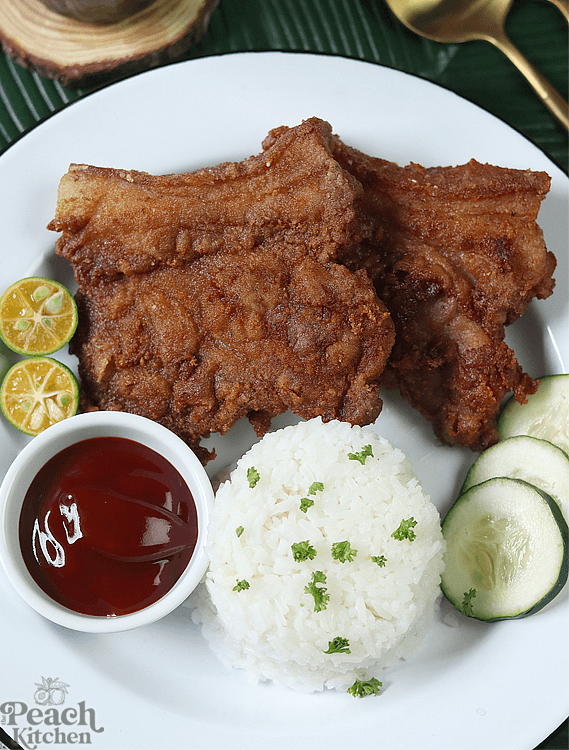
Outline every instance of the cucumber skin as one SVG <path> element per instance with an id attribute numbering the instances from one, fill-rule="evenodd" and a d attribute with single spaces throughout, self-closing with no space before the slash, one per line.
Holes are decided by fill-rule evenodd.
<path id="1" fill-rule="evenodd" d="M 509 615 L 486 618 L 474 615 L 465 615 L 461 608 L 446 593 L 442 577 L 441 580 L 441 589 L 444 596 L 459 612 L 465 616 L 480 621 L 490 623 L 508 620 L 522 619 L 540 611 L 556 597 L 564 587 L 569 577 L 569 529 L 559 505 L 546 492 L 522 480 L 508 477 L 499 477 L 530 486 L 540 494 L 547 503 L 560 529 L 563 546 L 562 560 L 556 582 L 543 598 L 530 608 L 514 615 Z M 445 523 L 455 508 L 465 499 L 462 493 L 448 511 L 442 523 L 443 537 Z M 489 482 L 494 480 L 489 478 Z"/>

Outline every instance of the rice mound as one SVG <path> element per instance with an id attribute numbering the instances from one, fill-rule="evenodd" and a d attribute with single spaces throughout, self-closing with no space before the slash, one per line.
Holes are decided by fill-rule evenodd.
<path id="1" fill-rule="evenodd" d="M 345 691 L 357 679 L 366 680 L 418 650 L 431 626 L 439 600 L 444 546 L 438 511 L 420 485 L 403 453 L 372 431 L 337 421 L 326 423 L 317 418 L 267 434 L 241 458 L 229 479 L 218 488 L 208 536 L 209 570 L 191 599 L 193 621 L 201 623 L 204 636 L 225 666 L 246 669 L 255 680 L 269 680 L 306 693 L 331 687 Z M 325 607 L 316 612 L 316 596 L 304 589 L 312 583 L 315 570 L 325 574 L 325 583 L 316 583 L 317 588 L 324 587 L 329 598 Z M 346 541 L 357 551 L 356 557 L 343 563 L 332 555 L 332 543 Z M 313 558 L 296 563 L 290 545 L 307 540 L 317 554 Z M 404 520 L 415 519 L 414 541 L 391 536 Z M 338 636 L 348 641 L 350 653 L 325 653 L 331 641 Z M 364 462 L 347 457 L 371 445 L 372 454 Z M 252 466 L 259 474 L 258 483 L 252 488 L 246 474 Z M 303 497 L 315 501 L 304 513 L 300 508 Z M 322 483 L 323 487 L 308 494 L 314 482 Z"/>

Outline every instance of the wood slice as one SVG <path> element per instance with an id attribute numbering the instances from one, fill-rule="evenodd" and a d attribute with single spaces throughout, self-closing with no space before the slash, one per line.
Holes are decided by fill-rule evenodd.
<path id="1" fill-rule="evenodd" d="M 5 52 L 22 65 L 44 76 L 56 79 L 65 84 L 75 83 L 85 78 L 105 74 L 128 74 L 175 60 L 203 35 L 219 0 L 155 0 L 150 6 L 119 22 L 108 24 L 85 23 L 55 12 L 47 7 L 39 0 L 0 0 L 0 42 Z"/>
<path id="2" fill-rule="evenodd" d="M 133 15 L 150 5 L 155 0 L 40 0 L 46 7 L 55 12 L 86 23 L 115 23 Z"/>

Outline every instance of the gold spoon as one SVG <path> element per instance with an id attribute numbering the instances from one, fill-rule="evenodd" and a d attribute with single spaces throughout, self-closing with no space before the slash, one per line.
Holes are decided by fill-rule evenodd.
<path id="1" fill-rule="evenodd" d="M 514 0 L 386 0 L 387 4 L 399 20 L 415 33 L 438 42 L 457 43 L 475 40 L 484 40 L 490 42 L 503 52 L 525 77 L 555 117 L 569 130 L 569 108 L 567 103 L 549 83 L 516 48 L 505 34 L 504 27 L 505 20 Z"/>
<path id="2" fill-rule="evenodd" d="M 562 12 L 568 22 L 569 22 L 569 0 L 548 0 L 553 4 Z"/>

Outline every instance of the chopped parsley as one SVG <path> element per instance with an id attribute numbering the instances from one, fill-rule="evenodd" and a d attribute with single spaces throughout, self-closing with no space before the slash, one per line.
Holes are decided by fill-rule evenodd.
<path id="1" fill-rule="evenodd" d="M 367 457 L 373 457 L 372 448 L 371 444 L 367 444 L 361 451 L 354 453 L 348 453 L 348 458 L 352 460 L 357 460 L 364 466 Z"/>
<path id="2" fill-rule="evenodd" d="M 385 567 L 387 560 L 384 555 L 380 555 L 382 556 L 372 556 L 371 558 L 372 562 L 376 563 L 379 567 Z"/>
<path id="3" fill-rule="evenodd" d="M 402 540 L 407 539 L 412 543 L 416 537 L 416 535 L 412 528 L 418 524 L 413 517 L 406 520 L 402 520 L 399 526 L 391 535 L 391 537 L 397 540 Z"/>
<path id="4" fill-rule="evenodd" d="M 375 678 L 371 678 L 369 681 L 362 681 L 357 679 L 347 691 L 350 694 L 355 697 L 364 697 L 368 695 L 377 695 L 379 692 L 379 688 L 382 687 L 382 683 Z"/>
<path id="5" fill-rule="evenodd" d="M 473 608 L 472 601 L 476 595 L 476 589 L 472 588 L 469 591 L 464 593 L 464 597 L 462 603 L 462 611 L 464 615 L 469 616 L 473 616 Z"/>
<path id="6" fill-rule="evenodd" d="M 235 531 L 235 532 L 238 538 L 239 537 L 243 534 L 244 530 L 244 527 L 242 526 L 238 526 Z"/>
<path id="7" fill-rule="evenodd" d="M 345 653 L 350 654 L 349 643 L 348 639 L 338 636 L 330 640 L 328 648 L 324 653 L 328 654 L 339 653 Z"/>
<path id="8" fill-rule="evenodd" d="M 326 583 L 326 575 L 321 571 L 314 571 L 312 575 L 312 581 L 304 587 L 305 593 L 311 594 L 314 598 L 314 608 L 316 612 L 325 610 L 330 597 L 326 592 L 326 587 L 317 587 L 316 583 Z"/>
<path id="9" fill-rule="evenodd" d="M 299 563 L 308 559 L 313 559 L 317 555 L 316 551 L 310 544 L 308 540 L 292 544 L 291 547 L 293 554 L 294 560 Z"/>
<path id="10" fill-rule="evenodd" d="M 247 469 L 247 478 L 250 488 L 254 488 L 258 482 L 260 478 L 259 474 L 255 467 L 251 467 Z"/>
<path id="11" fill-rule="evenodd" d="M 250 586 L 249 582 L 244 579 L 240 581 L 238 579 L 237 582 L 235 586 L 234 586 L 232 590 L 235 591 L 242 591 L 250 588 Z"/>
<path id="12" fill-rule="evenodd" d="M 314 481 L 311 485 L 308 491 L 308 494 L 311 495 L 316 494 L 317 491 L 323 491 L 324 489 L 324 484 L 321 482 Z"/>
<path id="13" fill-rule="evenodd" d="M 300 504 L 300 510 L 305 513 L 307 512 L 308 508 L 314 506 L 314 501 L 307 497 L 302 497 Z M 315 481 L 310 485 L 307 495 L 313 495 L 319 491 L 323 491 L 324 487 L 323 483 Z"/>
<path id="14" fill-rule="evenodd" d="M 348 540 L 345 541 L 333 543 L 331 549 L 333 558 L 343 563 L 347 561 L 350 562 L 354 560 L 357 554 L 357 550 L 351 547 L 351 546 Z"/>
<path id="15" fill-rule="evenodd" d="M 314 501 L 306 497 L 305 497 L 301 499 L 300 506 L 300 510 L 305 513 L 307 512 L 308 508 L 314 505 Z"/>

